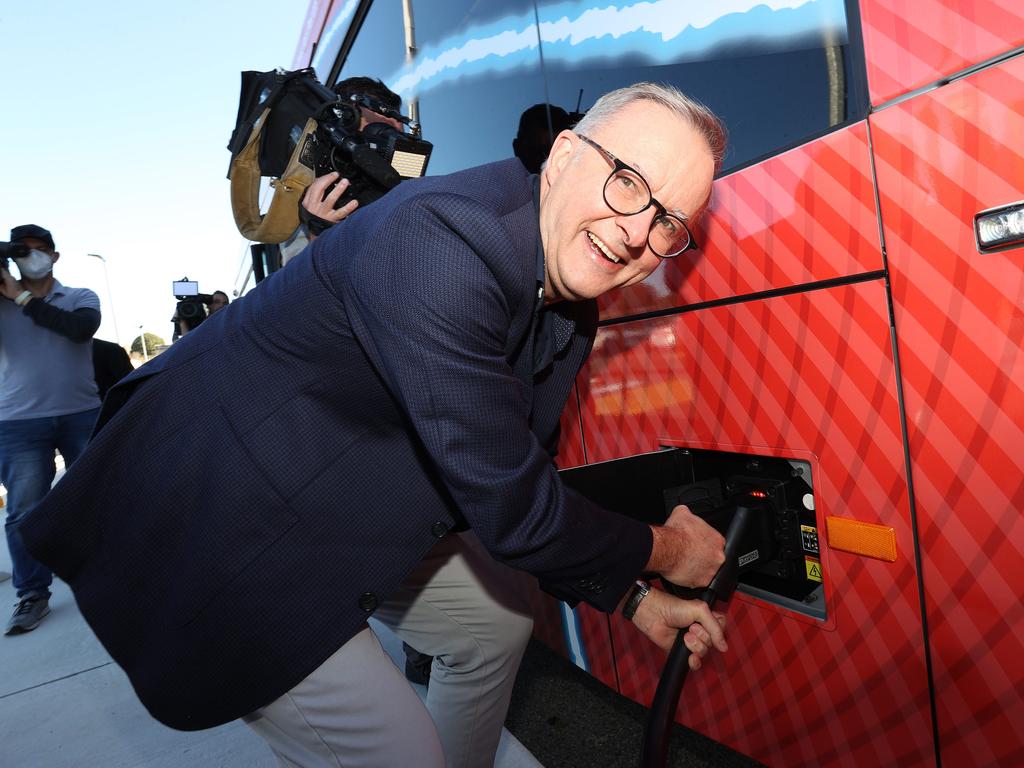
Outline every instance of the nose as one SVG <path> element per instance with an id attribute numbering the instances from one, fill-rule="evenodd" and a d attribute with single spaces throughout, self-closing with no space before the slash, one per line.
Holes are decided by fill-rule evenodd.
<path id="1" fill-rule="evenodd" d="M 620 215 L 616 216 L 616 222 L 623 233 L 623 241 L 627 248 L 645 248 L 647 244 L 648 233 L 656 212 L 652 208 L 635 215 Z"/>

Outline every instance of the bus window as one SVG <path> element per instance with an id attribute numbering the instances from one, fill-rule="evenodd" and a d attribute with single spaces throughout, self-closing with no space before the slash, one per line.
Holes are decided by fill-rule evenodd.
<path id="1" fill-rule="evenodd" d="M 384 80 L 403 97 L 404 104 L 416 98 L 424 137 L 435 143 L 429 169 L 430 174 L 440 174 L 512 156 L 512 143 L 517 131 L 521 113 L 529 107 L 545 101 L 533 1 L 527 0 L 504 0 L 486 3 L 452 0 L 448 2 L 413 2 L 417 53 L 413 61 L 390 72 Z"/>
<path id="2" fill-rule="evenodd" d="M 731 170 L 799 143 L 834 126 L 866 115 L 866 98 L 859 114 L 851 114 L 854 99 L 847 98 L 852 83 L 860 84 L 864 76 L 852 77 L 845 10 L 843 0 L 778 0 L 769 4 L 755 0 L 725 4 L 621 1 L 595 8 L 592 3 L 571 3 L 542 0 L 538 4 L 546 74 L 551 97 L 556 103 L 575 100 L 582 88 L 584 110 L 602 93 L 640 81 L 668 82 L 708 105 L 727 124 L 730 142 L 723 170 Z"/>
<path id="3" fill-rule="evenodd" d="M 379 0 L 373 3 L 343 66 L 342 76 L 365 75 L 377 76 L 402 96 L 405 110 L 414 112 L 422 124 L 424 137 L 436 144 L 428 172 L 436 175 L 507 157 L 523 110 L 547 100 L 570 112 L 588 107 L 602 93 L 643 80 L 672 83 L 710 106 L 728 125 L 731 140 L 723 171 L 733 170 L 866 115 L 867 103 L 859 46 L 850 46 L 844 0 L 736 0 L 724 11 L 720 3 L 682 4 L 673 0 L 621 0 L 597 7 L 590 2 L 552 0 L 498 0 L 484 4 L 470 0 L 408 0 L 413 22 L 407 25 L 401 0 Z M 406 40 L 415 44 L 415 56 L 406 57 Z"/>
<path id="4" fill-rule="evenodd" d="M 379 0 L 373 3 L 363 22 L 358 35 L 350 49 L 343 65 L 339 79 L 358 76 L 364 76 L 381 79 L 386 85 L 394 90 L 394 84 L 387 78 L 402 65 L 405 59 L 405 29 L 401 0 Z"/>
<path id="5" fill-rule="evenodd" d="M 318 79 L 324 83 L 328 83 L 329 75 L 341 48 L 347 31 L 352 21 L 358 4 L 357 0 L 347 0 L 342 4 L 332 4 L 322 32 L 315 45 L 310 64 L 314 69 Z M 308 17 L 306 24 L 311 24 Z"/>

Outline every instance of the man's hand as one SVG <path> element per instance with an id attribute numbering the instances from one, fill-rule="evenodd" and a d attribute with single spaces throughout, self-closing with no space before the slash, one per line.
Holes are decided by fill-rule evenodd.
<path id="1" fill-rule="evenodd" d="M 6 269 L 0 268 L 0 278 L 2 278 L 2 283 L 0 283 L 0 295 L 10 300 L 14 300 L 18 296 L 25 291 L 20 281 L 16 280 Z"/>
<path id="2" fill-rule="evenodd" d="M 692 514 L 684 504 L 675 508 L 663 526 L 651 526 L 654 537 L 652 552 L 646 571 L 654 571 L 675 584 L 686 587 L 703 587 L 709 584 L 724 561 L 724 539 L 721 534 L 701 519 Z"/>
<path id="3" fill-rule="evenodd" d="M 691 652 L 689 663 L 690 669 L 697 670 L 702 666 L 702 660 L 713 647 L 723 652 L 728 650 L 724 632 L 726 620 L 723 614 L 711 611 L 707 604 L 698 600 L 684 600 L 657 589 L 652 589 L 640 603 L 632 619 L 633 623 L 651 640 L 665 651 L 670 650 L 679 631 L 685 631 L 684 643 Z"/>
<path id="4" fill-rule="evenodd" d="M 349 179 L 341 178 L 339 172 L 332 172 L 316 178 L 308 188 L 302 201 L 302 206 L 310 213 L 317 217 L 336 224 L 349 216 L 358 206 L 358 200 L 352 200 L 336 210 L 334 206 L 350 185 Z M 336 181 L 336 186 L 325 196 L 325 190 Z"/>

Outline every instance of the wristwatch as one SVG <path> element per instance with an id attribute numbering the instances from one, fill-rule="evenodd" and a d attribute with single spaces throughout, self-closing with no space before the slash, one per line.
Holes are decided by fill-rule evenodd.
<path id="1" fill-rule="evenodd" d="M 19 306 L 24 307 L 34 296 L 32 292 L 28 290 L 26 290 L 21 293 L 14 299 L 14 303 Z"/>
<path id="2" fill-rule="evenodd" d="M 642 580 L 637 580 L 632 588 L 628 598 L 622 609 L 622 615 L 627 619 L 632 619 L 636 612 L 640 604 L 651 590 L 650 584 Z"/>

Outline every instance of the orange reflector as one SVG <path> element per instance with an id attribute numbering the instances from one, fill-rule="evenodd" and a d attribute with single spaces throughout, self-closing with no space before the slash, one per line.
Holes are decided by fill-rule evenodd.
<path id="1" fill-rule="evenodd" d="M 893 563 L 897 558 L 895 531 L 892 527 L 862 522 L 854 520 L 829 516 L 825 519 L 829 546 L 832 548 Z"/>

